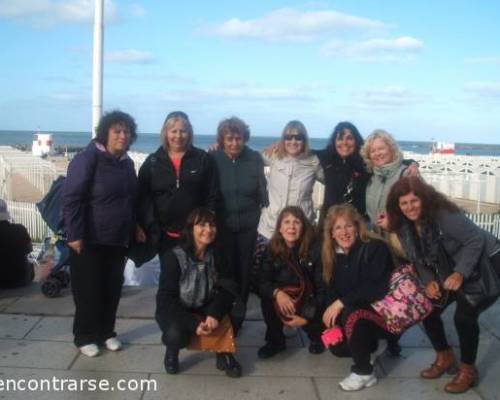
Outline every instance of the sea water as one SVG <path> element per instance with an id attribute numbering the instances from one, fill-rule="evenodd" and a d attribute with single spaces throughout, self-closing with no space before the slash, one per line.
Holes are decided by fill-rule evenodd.
<path id="1" fill-rule="evenodd" d="M 55 131 L 51 132 L 53 136 L 55 146 L 67 147 L 83 147 L 87 145 L 91 137 L 90 132 L 71 132 Z M 479 155 L 500 157 L 500 144 L 478 144 L 456 143 L 455 148 L 456 154 L 463 155 Z M 0 145 L 22 145 L 31 146 L 34 132 L 30 131 L 4 131 L 0 130 Z M 131 149 L 133 151 L 148 153 L 153 152 L 160 144 L 159 133 L 139 133 L 137 141 L 133 145 Z M 432 142 L 416 141 L 398 141 L 402 150 L 420 154 L 428 154 L 432 146 Z M 254 149 L 259 151 L 280 139 L 274 136 L 262 136 L 252 135 L 248 144 Z M 211 144 L 215 143 L 215 135 L 199 135 L 195 134 L 194 139 L 195 146 L 206 150 Z M 313 149 L 322 149 L 328 144 L 329 138 L 310 138 L 310 147 Z"/>

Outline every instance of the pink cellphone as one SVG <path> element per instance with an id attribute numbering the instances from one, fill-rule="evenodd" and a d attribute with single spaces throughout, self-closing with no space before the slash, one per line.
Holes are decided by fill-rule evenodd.
<path id="1" fill-rule="evenodd" d="M 343 341 L 343 335 L 342 330 L 339 326 L 335 326 L 331 328 L 324 331 L 321 337 L 323 343 L 325 347 L 333 346 Z"/>

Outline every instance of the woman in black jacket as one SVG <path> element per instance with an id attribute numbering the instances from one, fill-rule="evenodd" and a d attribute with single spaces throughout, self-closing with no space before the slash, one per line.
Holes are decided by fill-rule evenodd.
<path id="1" fill-rule="evenodd" d="M 325 193 L 321 211 L 319 227 L 321 227 L 327 212 L 332 205 L 337 205 L 347 203 L 351 204 L 358 210 L 361 215 L 365 215 L 366 208 L 365 199 L 366 186 L 370 177 L 360 154 L 360 150 L 364 143 L 363 139 L 355 125 L 349 122 L 340 122 L 335 127 L 331 136 L 329 143 L 326 148 L 315 152 L 319 159 L 324 172 Z"/>
<path id="2" fill-rule="evenodd" d="M 479 315 L 495 301 L 497 296 L 490 292 L 489 298 L 471 301 L 469 294 L 483 294 L 481 286 L 488 273 L 491 288 L 498 287 L 499 282 L 493 269 L 495 265 L 500 269 L 500 244 L 494 236 L 480 228 L 459 211 L 457 206 L 432 187 L 416 177 L 407 177 L 401 179 L 392 187 L 387 200 L 387 217 L 382 226 L 395 231 L 409 260 L 414 264 L 419 277 L 426 289 L 426 295 L 436 303 L 434 310 L 423 322 L 425 330 L 437 354 L 433 364 L 421 372 L 421 377 L 425 379 L 439 378 L 445 372 L 455 367 L 454 354 L 446 339 L 441 314 L 450 303 L 457 302 L 454 320 L 460 343 L 461 363 L 457 374 L 445 387 L 446 392 L 457 393 L 464 392 L 477 383 L 478 375 L 475 365 L 479 341 Z"/>
<path id="3" fill-rule="evenodd" d="M 224 318 L 231 310 L 237 289 L 231 278 L 232 274 L 220 251 L 215 248 L 216 226 L 215 214 L 207 208 L 197 208 L 189 214 L 183 236 L 183 243 L 166 252 L 163 258 L 157 295 L 156 319 L 162 331 L 162 341 L 167 347 L 164 363 L 167 373 L 176 374 L 179 370 L 179 350 L 189 345 L 195 336 L 204 336 L 224 334 L 233 336 L 230 329 L 220 332 Z M 225 370 L 229 377 L 241 377 L 241 366 L 229 351 L 216 354 L 218 369 Z"/>
<path id="4" fill-rule="evenodd" d="M 250 272 L 257 234 L 257 229 L 262 207 L 267 206 L 268 202 L 266 179 L 264 173 L 264 165 L 261 155 L 247 146 L 250 135 L 249 127 L 239 118 L 233 117 L 220 122 L 217 131 L 217 142 L 219 150 L 212 153 L 217 169 L 222 200 L 218 203 L 217 214 L 221 230 L 219 234 L 229 261 L 240 289 L 240 294 L 243 302 L 246 303 L 248 298 L 250 282 Z"/>
<path id="5" fill-rule="evenodd" d="M 309 352 L 313 354 L 320 354 L 325 350 L 320 339 L 321 329 L 320 319 L 313 295 L 314 291 L 314 275 L 310 252 L 313 236 L 313 228 L 301 208 L 296 206 L 287 206 L 280 213 L 278 217 L 275 231 L 263 256 L 262 264 L 258 280 L 258 287 L 261 300 L 261 307 L 267 329 L 265 338 L 266 344 L 258 350 L 258 358 L 267 359 L 286 349 L 283 326 L 300 327 L 306 331 L 310 340 Z M 294 300 L 293 290 L 297 295 Z"/>
<path id="6" fill-rule="evenodd" d="M 69 165 L 61 194 L 61 204 L 68 247 L 70 248 L 71 284 L 75 306 L 75 312 L 73 328 L 74 342 L 82 354 L 91 357 L 97 356 L 100 351 L 98 346 L 103 344 L 108 350 L 116 351 L 123 347 L 114 332 L 116 313 L 120 300 L 127 249 L 136 231 L 135 207 L 137 191 L 137 180 L 133 162 L 127 155 L 128 149 L 137 137 L 135 120 L 129 115 L 118 110 L 103 115 L 97 128 L 97 136 L 86 148 L 75 156 Z"/>
<path id="7" fill-rule="evenodd" d="M 139 186 L 139 200 L 138 221 L 149 243 L 153 243 L 159 254 L 161 263 L 165 251 L 171 248 L 177 243 L 188 215 L 195 207 L 206 207 L 215 211 L 218 193 L 217 176 L 213 159 L 204 151 L 193 146 L 193 130 L 188 117 L 184 112 L 176 111 L 167 115 L 161 131 L 162 144 L 155 153 L 149 155 L 139 170 L 138 182 Z"/>
<path id="8" fill-rule="evenodd" d="M 316 268 L 317 303 L 326 308 L 323 314 L 323 323 L 328 329 L 338 325 L 342 330 L 344 339 L 341 343 L 329 348 L 333 354 L 340 356 L 352 356 L 354 363 L 349 376 L 340 382 L 340 387 L 346 391 L 354 391 L 375 385 L 377 381 L 369 355 L 376 349 L 379 338 L 390 339 L 394 336 L 386 330 L 384 320 L 370 307 L 371 303 L 384 297 L 388 292 L 390 276 L 394 266 L 389 248 L 383 241 L 369 237 L 364 219 L 352 205 L 331 206 L 325 219 L 321 257 L 322 268 Z"/>

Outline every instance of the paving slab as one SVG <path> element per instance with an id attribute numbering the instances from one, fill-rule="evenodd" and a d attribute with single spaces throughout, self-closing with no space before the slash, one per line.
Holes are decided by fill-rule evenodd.
<path id="1" fill-rule="evenodd" d="M 116 330 L 118 337 L 123 343 L 144 344 L 161 344 L 161 338 L 160 331 L 155 321 L 148 319 L 117 319 L 116 324 Z M 53 341 L 72 342 L 73 338 L 72 329 L 73 317 L 43 317 L 25 338 L 29 340 L 40 340 Z"/>
<path id="2" fill-rule="evenodd" d="M 132 386 L 137 382 L 141 382 L 141 379 L 148 379 L 148 374 L 104 373 L 100 373 L 73 371 L 12 368 L 0 367 L 0 380 L 14 379 L 18 381 L 24 379 L 21 388 L 31 380 L 30 387 L 37 387 L 32 385 L 38 385 L 39 390 L 31 391 L 14 391 L 11 386 L 9 391 L 0 392 L 0 399 L 19 400 L 64 400 L 81 399 L 104 400 L 140 400 L 143 390 L 131 390 L 119 391 L 118 381 L 122 379 L 127 380 Z M 114 388 L 114 390 L 99 391 L 89 390 L 87 385 L 79 380 L 99 380 L 107 380 L 109 383 L 109 388 Z M 82 385 L 83 391 L 78 391 L 70 389 L 71 387 L 75 388 L 78 386 L 70 386 L 70 381 L 61 384 L 61 379 L 71 380 L 71 385 Z M 43 390 L 40 385 L 47 385 L 47 380 L 50 380 L 52 391 Z M 64 385 L 65 390 L 54 390 L 60 388 Z M 52 386 L 52 382 L 57 382 L 55 386 Z M 48 386 L 43 386 L 44 390 Z"/>
<path id="3" fill-rule="evenodd" d="M 237 338 L 237 345 L 244 347 L 259 347 L 265 345 L 265 336 L 266 326 L 263 321 L 250 321 L 245 321 L 241 330 Z M 304 347 L 303 342 L 301 339 L 301 335 L 295 330 L 292 335 L 286 336 L 286 340 L 287 346 L 291 348 L 296 347 Z"/>
<path id="4" fill-rule="evenodd" d="M 80 354 L 70 369 L 74 370 L 101 371 L 126 372 L 132 372 L 145 373 L 154 372 L 159 373 L 164 371 L 163 362 L 165 351 L 165 347 L 161 345 L 134 345 L 126 344 L 121 351 L 115 352 L 103 351 L 98 357 L 88 358 Z"/>
<path id="5" fill-rule="evenodd" d="M 500 375 L 500 343 L 492 343 L 488 345 L 480 344 L 479 348 L 477 365 L 479 372 L 480 379 L 479 384 L 476 389 L 485 399 L 500 400 L 500 385 L 499 381 Z"/>
<path id="6" fill-rule="evenodd" d="M 18 300 L 20 298 L 17 296 L 8 296 L 2 295 L 4 296 L 0 297 L 0 312 L 4 311 L 5 307 L 6 308 L 14 302 Z"/>
<path id="7" fill-rule="evenodd" d="M 181 374 L 176 376 L 158 375 L 153 374 L 151 378 L 156 378 L 159 384 L 159 390 L 155 392 L 149 391 L 144 394 L 143 400 L 228 400 L 232 399 L 245 400 L 317 400 L 311 379 L 305 378 L 292 378 L 274 377 L 270 378 L 248 377 L 237 379 L 215 376 L 198 376 Z"/>
<path id="8" fill-rule="evenodd" d="M 457 399 L 457 395 L 453 395 L 445 393 L 443 388 L 447 380 L 443 379 L 425 381 L 420 379 L 383 378 L 379 380 L 378 384 L 370 388 L 357 392 L 345 392 L 341 390 L 338 384 L 341 379 L 336 379 L 314 378 L 319 394 L 321 400 L 341 399 L 350 400 L 398 400 L 402 399 L 409 400 L 436 400 Z M 470 391 L 459 396 L 460 400 L 480 400 L 481 398 L 476 391 Z"/>
<path id="9" fill-rule="evenodd" d="M 479 321 L 481 326 L 485 328 L 489 333 L 495 337 L 500 340 L 500 301 L 498 301 L 483 313 L 480 317 Z"/>
<path id="10" fill-rule="evenodd" d="M 154 315 L 156 307 L 156 296 L 157 288 L 128 287 L 124 287 L 122 291 L 119 307 L 117 313 L 117 317 L 140 318 L 154 318 Z"/>
<path id="11" fill-rule="evenodd" d="M 41 293 L 37 285 L 34 284 L 30 286 L 37 286 L 35 291 L 30 291 L 23 295 L 16 301 L 4 308 L 3 313 L 18 313 L 34 315 L 49 315 L 72 316 L 74 312 L 74 305 L 71 293 L 67 292 L 59 297 L 53 298 L 47 298 Z"/>
<path id="12" fill-rule="evenodd" d="M 22 339 L 37 323 L 40 319 L 40 317 L 27 316 L 23 315 L 18 315 L 0 314 L 0 339 Z"/>
<path id="13" fill-rule="evenodd" d="M 68 343 L 47 342 L 35 341 L 2 339 L 0 342 L 0 367 L 50 368 L 57 369 L 67 369 L 74 359 L 77 352 L 74 346 Z"/>

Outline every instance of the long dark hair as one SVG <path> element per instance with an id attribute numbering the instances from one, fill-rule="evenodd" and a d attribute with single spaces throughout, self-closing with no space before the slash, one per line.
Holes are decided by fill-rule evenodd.
<path id="1" fill-rule="evenodd" d="M 457 205 L 449 200 L 441 193 L 418 177 L 403 177 L 396 182 L 392 187 L 387 198 L 386 208 L 390 224 L 390 230 L 395 231 L 399 230 L 403 224 L 407 219 L 402 212 L 399 206 L 399 198 L 413 192 L 421 201 L 421 219 L 424 219 L 431 223 L 435 220 L 437 214 L 443 209 L 453 213 L 458 213 L 460 210 Z"/>
<path id="2" fill-rule="evenodd" d="M 334 128 L 327 146 L 334 154 L 340 157 L 337 152 L 335 144 L 338 139 L 342 139 L 346 133 L 347 129 L 353 136 L 355 140 L 355 150 L 353 155 L 360 155 L 360 150 L 364 143 L 364 140 L 356 126 L 352 123 L 347 121 L 342 121 L 337 124 Z"/>
<path id="3" fill-rule="evenodd" d="M 182 232 L 180 244 L 183 249 L 189 253 L 194 254 L 196 250 L 194 238 L 193 233 L 193 227 L 198 224 L 208 223 L 215 226 L 216 224 L 216 218 L 215 213 L 211 210 L 205 207 L 201 207 L 195 209 L 190 212 L 187 218 L 186 223 Z M 207 247 L 211 248 L 215 247 L 216 239 Z"/>
<path id="4" fill-rule="evenodd" d="M 300 220 L 302 224 L 302 231 L 295 248 L 298 249 L 298 254 L 300 258 L 307 259 L 309 255 L 309 251 L 312 244 L 314 232 L 311 224 L 300 207 L 294 206 L 288 206 L 283 208 L 278 217 L 275 229 L 269 244 L 269 249 L 274 256 L 285 259 L 289 259 L 292 253 L 286 244 L 284 239 L 280 232 L 279 232 L 281 224 L 284 218 L 289 214 Z"/>

